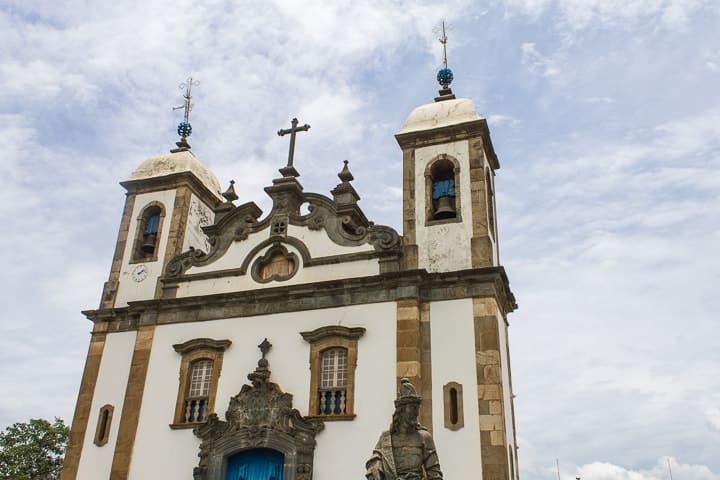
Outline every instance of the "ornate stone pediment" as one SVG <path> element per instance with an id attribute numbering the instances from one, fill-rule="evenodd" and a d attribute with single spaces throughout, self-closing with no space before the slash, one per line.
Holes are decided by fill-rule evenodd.
<path id="1" fill-rule="evenodd" d="M 282 392 L 277 384 L 269 381 L 270 371 L 265 357 L 271 346 L 266 338 L 259 347 L 263 353 L 255 371 L 248 375 L 251 385 L 244 385 L 239 393 L 231 399 L 223 421 L 215 414 L 211 414 L 206 423 L 195 428 L 193 433 L 202 440 L 199 453 L 200 461 L 193 473 L 195 480 L 224 480 L 223 473 L 228 457 L 241 451 L 256 448 L 268 448 L 278 451 L 284 455 L 284 480 L 310 480 L 312 476 L 315 435 L 324 429 L 324 423 L 316 419 L 307 419 L 292 407 L 292 394 Z"/>
<path id="2" fill-rule="evenodd" d="M 287 235 L 287 225 L 305 227 L 311 230 L 324 230 L 331 241 L 339 245 L 350 247 L 370 245 L 379 257 L 400 257 L 400 235 L 393 228 L 375 224 L 368 219 L 357 204 L 359 197 L 350 183 L 352 176 L 346 166 L 339 175 L 342 182 L 332 191 L 333 198 L 314 193 L 305 193 L 295 177 L 274 180 L 273 185 L 264 189 L 273 201 L 273 207 L 268 216 L 261 220 L 262 211 L 252 201 L 236 207 L 230 200 L 215 210 L 215 224 L 202 229 L 208 237 L 210 248 L 208 252 L 192 249 L 174 258 L 168 263 L 165 273 L 167 278 L 176 278 L 184 274 L 186 270 L 194 266 L 205 266 L 222 257 L 233 243 L 247 240 L 249 235 L 264 230 L 269 230 L 269 240 L 281 243 L 301 242 Z M 301 214 L 299 207 L 306 203 L 309 213 Z"/>

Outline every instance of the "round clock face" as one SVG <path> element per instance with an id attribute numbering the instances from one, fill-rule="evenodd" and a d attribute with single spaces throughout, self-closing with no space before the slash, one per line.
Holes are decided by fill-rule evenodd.
<path id="1" fill-rule="evenodd" d="M 148 274 L 148 270 L 146 266 L 141 264 L 135 267 L 131 273 L 132 280 L 136 282 L 141 282 L 147 278 Z"/>

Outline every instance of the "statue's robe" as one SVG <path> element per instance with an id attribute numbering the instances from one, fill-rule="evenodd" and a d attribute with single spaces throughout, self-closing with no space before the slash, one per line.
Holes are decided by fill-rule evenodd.
<path id="1" fill-rule="evenodd" d="M 366 464 L 368 478 L 372 479 L 373 471 L 380 472 L 383 480 L 442 480 L 442 475 L 432 435 L 423 428 L 407 434 L 391 434 L 388 430 L 382 433 L 376 445 L 372 455 Z"/>

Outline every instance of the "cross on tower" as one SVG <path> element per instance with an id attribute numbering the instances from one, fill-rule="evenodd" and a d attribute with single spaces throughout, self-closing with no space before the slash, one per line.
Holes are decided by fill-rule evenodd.
<path id="1" fill-rule="evenodd" d="M 298 177 L 299 174 L 293 165 L 296 133 L 300 131 L 306 131 L 310 129 L 310 125 L 306 124 L 302 126 L 298 127 L 298 118 L 293 118 L 291 122 L 291 128 L 287 129 L 282 129 L 277 132 L 280 137 L 290 133 L 290 140 L 288 160 L 287 166 L 280 169 L 279 170 L 283 177 Z"/>

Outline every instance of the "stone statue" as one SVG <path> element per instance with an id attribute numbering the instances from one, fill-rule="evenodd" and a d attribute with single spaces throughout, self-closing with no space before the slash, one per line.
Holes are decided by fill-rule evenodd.
<path id="1" fill-rule="evenodd" d="M 366 476 L 368 480 L 442 480 L 442 475 L 432 435 L 422 426 L 418 422 L 419 409 L 421 400 L 414 387 L 407 378 L 403 378 L 400 384 L 391 426 L 389 430 L 382 433 L 366 466 L 367 471 Z"/>

